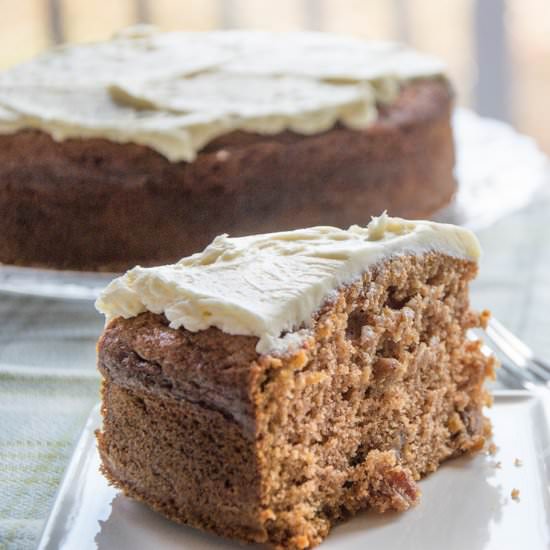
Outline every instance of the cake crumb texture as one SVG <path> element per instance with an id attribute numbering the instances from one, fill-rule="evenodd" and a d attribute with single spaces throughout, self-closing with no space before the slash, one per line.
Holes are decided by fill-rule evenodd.
<path id="1" fill-rule="evenodd" d="M 130 319 L 114 319 L 107 327 L 99 343 L 99 368 L 103 376 L 103 426 L 97 437 L 105 475 L 115 486 L 174 520 L 229 537 L 283 549 L 306 549 L 320 544 L 333 525 L 368 507 L 380 512 L 407 510 L 421 498 L 417 482 L 448 458 L 483 450 L 491 429 L 481 410 L 488 399 L 482 381 L 493 374 L 493 359 L 482 355 L 479 342 L 466 339 L 466 329 L 480 326 L 484 319 L 469 309 L 467 286 L 478 270 L 475 263 L 431 252 L 421 256 L 396 256 L 369 269 L 359 281 L 343 288 L 315 314 L 311 336 L 299 351 L 278 357 L 256 353 L 257 337 L 228 335 L 214 328 L 198 332 L 170 328 L 164 316 L 146 312 Z"/>

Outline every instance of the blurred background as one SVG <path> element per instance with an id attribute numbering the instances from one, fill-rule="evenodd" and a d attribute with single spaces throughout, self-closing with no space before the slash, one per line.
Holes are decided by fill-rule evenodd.
<path id="1" fill-rule="evenodd" d="M 0 70 L 25 60 L 52 45 L 64 42 L 82 42 L 106 39 L 120 28 L 137 23 L 151 23 L 164 30 L 203 30 L 241 28 L 280 30 L 306 29 L 347 33 L 367 38 L 404 41 L 418 49 L 434 54 L 445 60 L 458 92 L 458 103 L 475 109 L 481 114 L 510 122 L 519 130 L 536 138 L 543 149 L 550 154 L 550 127 L 547 103 L 550 96 L 550 0 L 276 0 L 45 0 L 0 0 Z"/>

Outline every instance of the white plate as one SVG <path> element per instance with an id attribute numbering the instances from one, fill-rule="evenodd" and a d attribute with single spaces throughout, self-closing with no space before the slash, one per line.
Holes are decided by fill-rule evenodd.
<path id="1" fill-rule="evenodd" d="M 494 120 L 481 118 L 472 112 L 464 109 L 456 109 L 453 119 L 457 158 L 455 171 L 458 183 L 457 193 L 451 204 L 434 217 L 437 221 L 459 224 L 475 230 L 485 227 L 512 212 L 521 209 L 533 200 L 538 190 L 550 180 L 547 157 L 540 151 L 533 140 L 514 131 L 510 126 Z M 62 271 L 8 266 L 0 264 L 0 292 L 76 300 L 95 300 L 102 289 L 116 274 Z"/>
<path id="2" fill-rule="evenodd" d="M 485 455 L 448 461 L 438 471 L 421 482 L 422 498 L 418 506 L 404 513 L 384 514 L 364 513 L 337 527 L 321 546 L 323 550 L 379 549 L 438 550 L 498 550 L 517 549 L 542 550 L 550 547 L 550 398 L 541 391 L 540 395 L 521 391 L 498 392 L 494 406 L 489 412 L 494 428 L 494 441 L 499 448 L 495 456 Z M 99 462 L 93 432 L 100 422 L 97 408 L 91 415 L 73 457 L 42 535 L 39 550 L 76 550 L 101 549 L 115 550 L 197 550 L 222 548 L 240 550 L 248 547 L 170 522 L 141 504 L 131 501 L 109 486 L 98 471 Z M 510 497 L 513 488 L 520 489 L 520 498 L 517 502 Z M 514 465 L 515 458 L 522 459 L 522 467 Z M 499 461 L 502 468 L 494 467 Z"/>

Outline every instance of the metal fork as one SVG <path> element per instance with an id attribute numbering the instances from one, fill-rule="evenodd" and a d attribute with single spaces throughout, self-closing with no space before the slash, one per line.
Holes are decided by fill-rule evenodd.
<path id="1" fill-rule="evenodd" d="M 499 373 L 499 377 L 507 386 L 515 388 L 531 389 L 542 386 L 550 389 L 550 364 L 537 357 L 530 348 L 495 319 L 491 318 L 486 329 L 485 334 L 493 345 L 495 350 L 502 355 L 503 359 Z"/>

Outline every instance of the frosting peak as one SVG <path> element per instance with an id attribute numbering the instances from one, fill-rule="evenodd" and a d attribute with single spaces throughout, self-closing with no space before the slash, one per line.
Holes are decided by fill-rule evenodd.
<path id="1" fill-rule="evenodd" d="M 296 334 L 281 335 L 307 326 L 312 316 L 330 293 L 360 277 L 369 266 L 394 255 L 438 251 L 452 256 L 476 261 L 480 253 L 478 241 L 469 230 L 450 225 L 424 221 L 411 221 L 388 217 L 385 213 L 365 227 L 353 226 L 346 230 L 322 226 L 299 230 L 235 238 L 219 235 L 204 251 L 183 259 L 175 264 L 151 268 L 136 267 L 109 284 L 96 303 L 96 307 L 110 319 L 120 316 L 128 318 L 145 311 L 164 314 L 173 328 L 184 327 L 193 332 L 215 326 L 229 334 L 253 335 L 258 337 L 257 352 L 262 353 L 284 353 L 296 340 Z"/>

